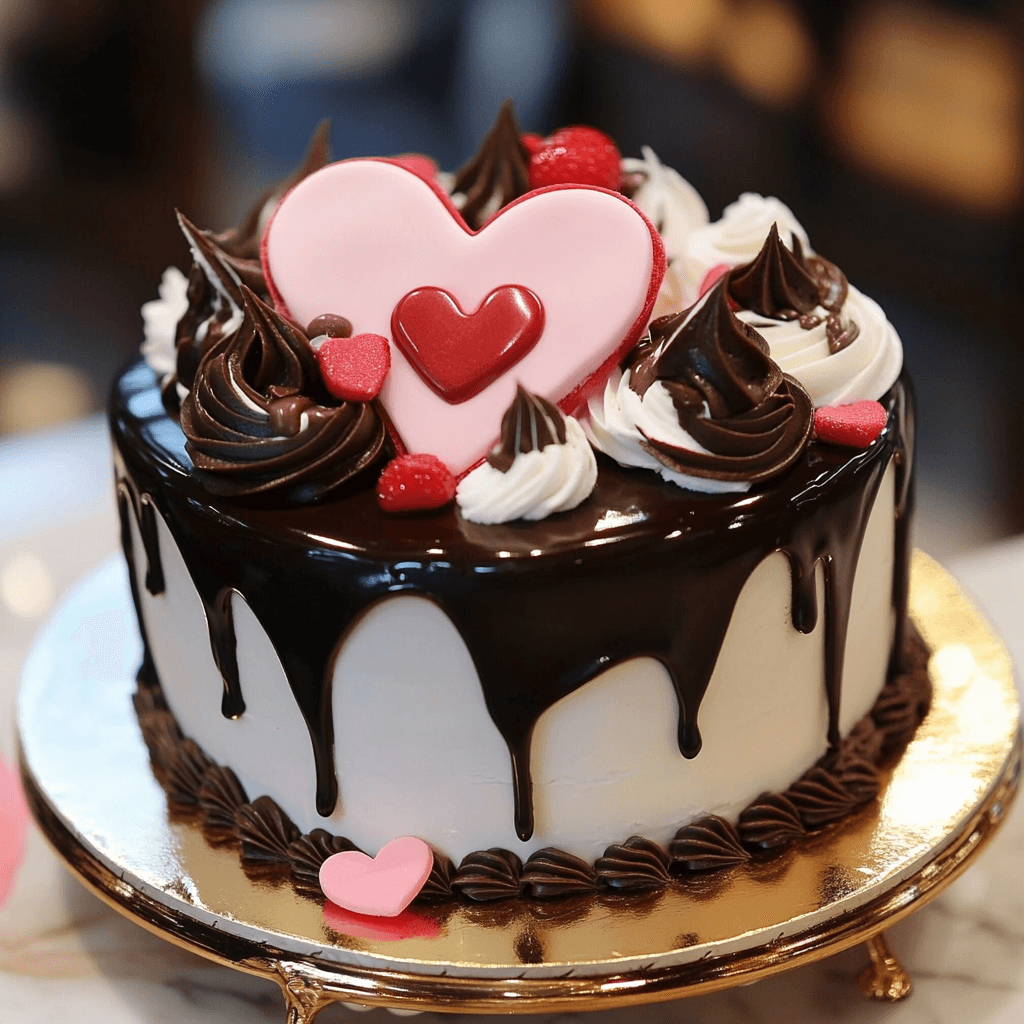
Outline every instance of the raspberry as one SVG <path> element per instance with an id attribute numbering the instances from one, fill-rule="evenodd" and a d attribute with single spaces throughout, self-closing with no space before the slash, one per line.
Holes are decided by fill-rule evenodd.
<path id="1" fill-rule="evenodd" d="M 394 459 L 384 468 L 377 486 L 378 503 L 383 510 L 391 513 L 440 508 L 454 499 L 456 487 L 456 479 L 440 459 L 431 454 L 405 454 Z"/>
<path id="2" fill-rule="evenodd" d="M 620 154 L 611 139 L 596 129 L 582 126 L 561 129 L 546 139 L 541 147 L 531 155 L 529 177 L 531 189 L 558 184 L 571 184 L 597 186 L 613 190 L 617 188 L 620 177 Z"/>

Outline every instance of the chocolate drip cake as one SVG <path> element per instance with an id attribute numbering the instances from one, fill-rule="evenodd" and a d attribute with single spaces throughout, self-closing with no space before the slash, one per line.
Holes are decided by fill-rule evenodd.
<path id="1" fill-rule="evenodd" d="M 681 873 L 721 868 L 787 845 L 870 802 L 878 790 L 877 766 L 906 742 L 927 706 L 926 656 L 905 623 L 913 481 L 913 404 L 896 334 L 878 307 L 814 250 L 794 217 L 778 200 L 746 195 L 713 224 L 697 194 L 652 154 L 620 162 L 613 145 L 591 129 L 566 129 L 545 140 L 521 134 L 508 107 L 475 158 L 451 179 L 422 157 L 327 162 L 322 131 L 290 189 L 273 192 L 238 231 L 213 235 L 179 218 L 194 261 L 188 277 L 172 269 L 147 314 L 146 355 L 114 384 L 110 409 L 123 543 L 145 651 L 136 705 L 157 774 L 175 805 L 196 807 L 212 841 L 237 841 L 243 859 L 289 870 L 299 893 L 316 891 L 318 865 L 411 836 L 429 845 L 434 863 L 409 898 L 545 899 L 606 889 L 645 892 Z M 546 261 L 553 230 L 562 249 Z"/>

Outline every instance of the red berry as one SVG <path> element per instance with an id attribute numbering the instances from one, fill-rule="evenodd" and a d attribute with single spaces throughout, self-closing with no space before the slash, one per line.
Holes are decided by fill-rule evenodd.
<path id="1" fill-rule="evenodd" d="M 559 184 L 572 184 L 598 186 L 612 190 L 617 188 L 620 178 L 620 154 L 611 139 L 595 128 L 577 126 L 559 130 L 545 140 L 543 146 L 530 157 L 530 189 Z"/>
<path id="2" fill-rule="evenodd" d="M 819 407 L 814 412 L 814 432 L 819 441 L 850 447 L 866 448 L 876 439 L 886 425 L 887 413 L 883 406 L 875 401 L 866 400 L 847 405 Z"/>
<path id="3" fill-rule="evenodd" d="M 440 459 L 431 454 L 405 454 L 394 459 L 384 468 L 377 486 L 378 503 L 385 512 L 399 512 L 440 508 L 454 499 L 456 487 L 456 479 Z"/>
<path id="4" fill-rule="evenodd" d="M 323 379 L 328 391 L 336 398 L 347 401 L 368 402 L 377 396 L 390 369 L 390 346 L 388 340 L 381 335 L 367 333 L 348 337 L 328 337 L 317 350 L 317 359 Z"/>
<path id="5" fill-rule="evenodd" d="M 521 136 L 521 142 L 531 156 L 542 148 L 545 144 L 543 137 L 533 133 L 523 133 Z"/>
<path id="6" fill-rule="evenodd" d="M 437 166 L 430 157 L 416 153 L 411 153 L 392 158 L 393 162 L 405 168 L 428 182 L 436 180 Z"/>

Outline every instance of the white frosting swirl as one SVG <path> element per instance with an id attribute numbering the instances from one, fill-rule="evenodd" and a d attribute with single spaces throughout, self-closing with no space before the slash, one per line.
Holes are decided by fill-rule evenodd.
<path id="1" fill-rule="evenodd" d="M 144 340 L 141 347 L 141 352 L 146 362 L 161 381 L 176 371 L 175 333 L 177 324 L 188 308 L 187 289 L 188 284 L 187 277 L 173 265 L 164 271 L 158 290 L 159 298 L 144 303 L 141 310 L 144 323 Z"/>
<path id="2" fill-rule="evenodd" d="M 668 266 L 651 319 L 679 311 L 696 300 L 696 289 L 686 289 L 682 272 L 687 243 L 694 232 L 708 224 L 709 216 L 706 205 L 696 189 L 675 170 L 662 164 L 652 149 L 646 146 L 641 149 L 643 159 L 625 158 L 620 162 L 623 174 L 640 174 L 643 180 L 632 196 L 632 200 L 652 222 L 658 230 L 663 240 Z"/>
<path id="3" fill-rule="evenodd" d="M 758 255 L 774 223 L 778 225 L 780 237 L 788 248 L 793 249 L 792 237 L 795 233 L 802 243 L 805 256 L 812 253 L 806 232 L 788 207 L 777 198 L 746 192 L 724 209 L 721 219 L 694 231 L 687 241 L 681 269 L 684 285 L 695 297 L 706 274 L 716 266 L 725 264 L 731 267 L 751 261 Z"/>
<path id="4" fill-rule="evenodd" d="M 483 524 L 496 524 L 518 519 L 539 520 L 557 512 L 570 510 L 580 504 L 593 490 L 597 476 L 596 459 L 582 427 L 573 417 L 565 417 L 566 443 L 546 445 L 543 449 L 517 453 L 509 469 L 504 473 L 485 462 L 466 476 L 458 485 L 456 499 L 464 519 Z"/>
<path id="5" fill-rule="evenodd" d="M 773 320 L 752 311 L 738 311 L 737 316 L 755 328 L 768 343 L 772 359 L 786 372 L 796 378 L 807 391 L 816 407 L 847 404 L 865 400 L 878 400 L 893 386 L 902 368 L 902 347 L 898 335 L 878 304 L 851 285 L 840 315 L 843 325 L 851 321 L 860 329 L 857 338 L 835 354 L 830 352 L 824 319 L 829 313 L 820 306 L 812 312 L 823 319 L 818 326 L 805 330 L 795 321 Z"/>
<path id="6" fill-rule="evenodd" d="M 724 481 L 682 474 L 669 469 L 641 446 L 644 439 L 654 439 L 697 452 L 708 453 L 681 425 L 670 394 L 660 381 L 654 381 L 642 397 L 629 387 L 630 371 L 617 371 L 609 378 L 602 396 L 594 396 L 589 403 L 589 423 L 585 427 L 593 445 L 623 466 L 649 469 L 659 473 L 663 478 L 683 488 L 708 493 L 742 492 L 749 490 L 750 484 L 746 482 Z"/>

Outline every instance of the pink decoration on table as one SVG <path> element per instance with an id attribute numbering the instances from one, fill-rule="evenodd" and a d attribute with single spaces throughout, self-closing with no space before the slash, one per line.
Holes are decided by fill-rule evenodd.
<path id="1" fill-rule="evenodd" d="M 332 396 L 346 401 L 367 402 L 377 397 L 390 368 L 390 346 L 387 338 L 376 334 L 360 334 L 348 338 L 330 337 L 323 341 L 317 351 L 317 358 L 325 385 Z"/>
<path id="2" fill-rule="evenodd" d="M 0 756 L 0 908 L 4 905 L 13 885 L 23 858 L 29 814 L 21 786 L 19 774 L 16 768 L 8 765 Z"/>
<path id="3" fill-rule="evenodd" d="M 354 937 L 375 940 L 395 941 L 410 938 L 433 938 L 440 934 L 441 926 L 435 921 L 407 909 L 394 917 L 377 917 L 351 912 L 331 902 L 326 902 L 323 912 L 324 923 L 338 933 Z"/>
<path id="4" fill-rule="evenodd" d="M 401 455 L 389 462 L 382 472 L 377 485 L 377 496 L 379 505 L 384 511 L 394 513 L 441 508 L 455 498 L 457 481 L 454 476 L 442 462 L 433 455 L 421 453 Z"/>
<path id="5" fill-rule="evenodd" d="M 850 447 L 866 448 L 876 439 L 886 425 L 888 416 L 884 407 L 876 401 L 867 400 L 847 405 L 818 407 L 814 414 L 814 432 L 819 441 Z"/>
<path id="6" fill-rule="evenodd" d="M 372 858 L 359 851 L 347 851 L 332 855 L 321 865 L 319 877 L 321 887 L 329 900 L 343 909 L 374 917 L 396 917 L 409 905 L 422 888 L 430 874 L 433 864 L 433 852 L 426 843 L 416 837 L 402 837 L 390 841 Z"/>
<path id="7" fill-rule="evenodd" d="M 436 455 L 458 476 L 482 459 L 499 435 L 501 417 L 514 399 L 518 383 L 572 413 L 598 388 L 645 328 L 666 268 L 662 241 L 649 221 L 623 195 L 590 187 L 556 187 L 529 193 L 498 212 L 479 233 L 470 230 L 442 190 L 393 162 L 359 159 L 329 165 L 301 181 L 278 206 L 263 238 L 263 264 L 277 308 L 301 324 L 327 311 L 341 311 L 357 332 L 389 336 L 395 307 L 412 292 L 429 287 L 447 292 L 462 311 L 477 310 L 493 291 L 511 283 L 534 294 L 543 306 L 544 322 L 540 338 L 509 368 L 467 400 L 452 405 L 427 385 L 404 354 L 393 346 L 391 368 L 380 395 L 403 450 Z"/>
<path id="8" fill-rule="evenodd" d="M 425 383 L 449 404 L 461 403 L 482 391 L 527 354 L 540 338 L 544 324 L 544 312 L 540 300 L 528 289 L 515 285 L 503 285 L 490 292 L 476 310 L 468 314 L 461 309 L 454 297 L 442 289 L 427 287 L 414 290 L 400 300 L 392 316 L 392 335 L 397 346 Z"/>

